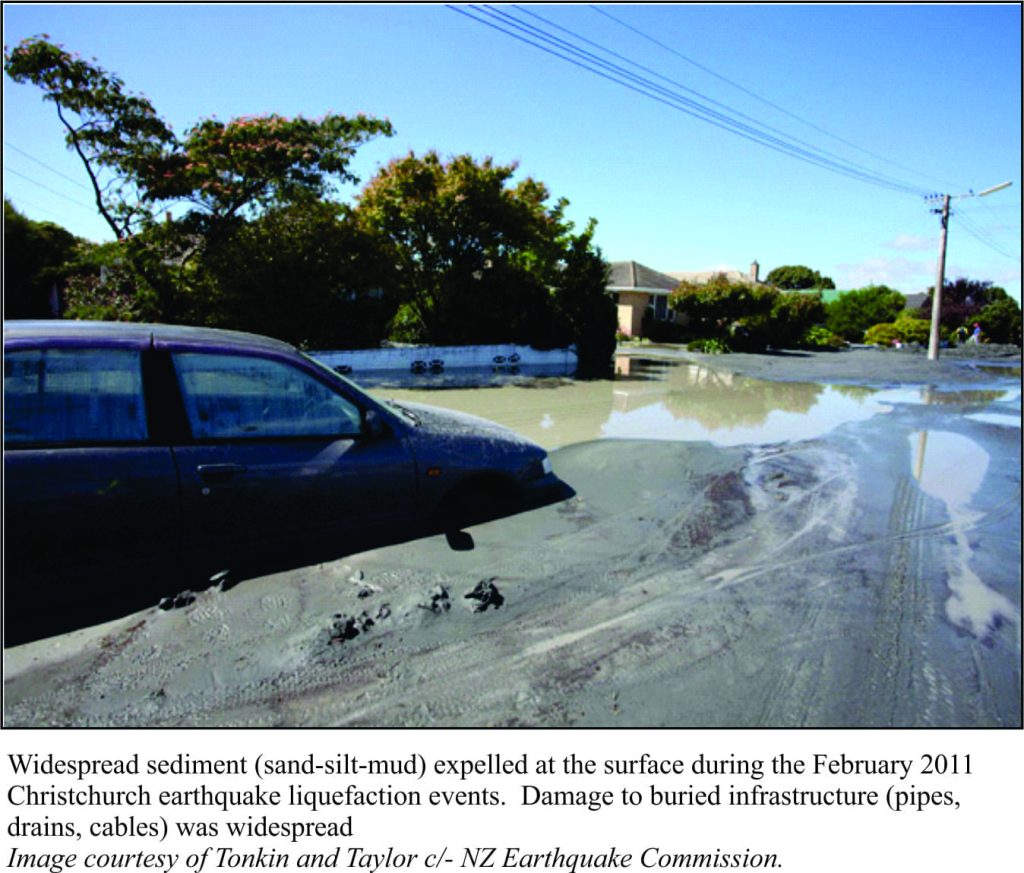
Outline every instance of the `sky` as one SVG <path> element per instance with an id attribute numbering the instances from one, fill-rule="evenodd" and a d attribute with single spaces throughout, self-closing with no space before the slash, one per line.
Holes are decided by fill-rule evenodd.
<path id="1" fill-rule="evenodd" d="M 146 95 L 179 135 L 201 119 L 277 113 L 288 116 L 362 112 L 390 119 L 397 133 L 362 146 L 351 167 L 364 185 L 390 158 L 432 150 L 518 164 L 516 179 L 531 176 L 571 203 L 566 213 L 581 229 L 591 217 L 597 220 L 596 240 L 606 260 L 633 260 L 663 272 L 749 267 L 758 260 L 762 278 L 777 265 L 806 264 L 848 289 L 880 282 L 912 294 L 934 284 L 941 222 L 926 194 L 968 195 L 1009 180 L 1013 186 L 987 196 L 954 198 L 945 275 L 992 281 L 1020 300 L 1021 204 L 1021 7 L 1007 5 L 531 5 L 511 6 L 351 4 L 288 5 L 6 4 L 3 9 L 4 47 L 40 33 L 121 76 L 128 90 Z M 60 122 L 37 88 L 3 78 L 3 194 L 32 219 L 54 221 L 93 241 L 111 238 L 93 206 L 82 167 L 64 145 Z M 631 90 L 605 65 L 601 76 L 495 28 L 543 40 L 536 28 L 564 43 L 543 43 L 567 56 L 566 43 L 630 75 Z M 724 123 L 829 164 L 823 168 L 681 111 L 679 97 L 698 101 Z M 361 185 L 348 185 L 339 196 L 351 202 Z"/>

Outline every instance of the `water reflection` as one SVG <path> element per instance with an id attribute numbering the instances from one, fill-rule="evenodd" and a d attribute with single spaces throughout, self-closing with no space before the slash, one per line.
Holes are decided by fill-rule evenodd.
<path id="1" fill-rule="evenodd" d="M 922 491 L 944 503 L 950 520 L 951 541 L 946 547 L 950 554 L 947 582 L 950 593 L 946 603 L 946 615 L 950 622 L 981 640 L 987 640 L 1004 621 L 1020 623 L 1020 613 L 1009 599 L 986 585 L 971 567 L 972 548 L 969 533 L 984 517 L 984 513 L 973 508 L 971 504 L 981 489 L 991 461 L 989 453 L 974 441 L 957 433 L 942 431 L 922 431 L 910 436 L 914 475 Z"/>
<path id="2" fill-rule="evenodd" d="M 722 445 L 774 443 L 825 434 L 841 422 L 869 418 L 881 409 L 870 401 L 872 390 L 810 383 L 769 382 L 712 370 L 699 365 L 622 356 L 616 360 L 615 379 L 581 382 L 555 377 L 510 380 L 503 385 L 486 384 L 454 390 L 436 390 L 455 386 L 441 383 L 433 390 L 398 388 L 374 391 L 379 395 L 433 404 L 499 421 L 549 449 L 601 438 L 627 438 L 673 440 L 706 440 Z"/>

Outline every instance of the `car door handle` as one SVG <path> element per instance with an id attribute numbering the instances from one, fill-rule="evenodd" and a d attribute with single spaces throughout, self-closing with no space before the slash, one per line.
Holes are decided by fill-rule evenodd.
<path id="1" fill-rule="evenodd" d="M 223 464 L 207 464 L 197 466 L 196 471 L 199 476 L 204 482 L 212 484 L 225 482 L 240 474 L 244 473 L 246 469 L 243 465 L 231 463 L 225 463 Z"/>

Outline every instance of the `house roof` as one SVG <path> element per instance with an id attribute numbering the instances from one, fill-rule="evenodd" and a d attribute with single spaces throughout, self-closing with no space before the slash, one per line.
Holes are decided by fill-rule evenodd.
<path id="1" fill-rule="evenodd" d="M 679 284 L 677 280 L 668 275 L 661 273 L 635 261 L 617 261 L 610 264 L 609 278 L 606 286 L 609 290 L 622 291 L 632 290 L 667 293 L 673 291 Z"/>
<path id="2" fill-rule="evenodd" d="M 667 274 L 678 283 L 684 281 L 696 284 L 702 284 L 707 282 L 715 276 L 722 275 L 730 282 L 761 285 L 766 283 L 759 280 L 752 280 L 749 274 L 735 269 L 719 269 L 713 270 L 674 272 Z"/>

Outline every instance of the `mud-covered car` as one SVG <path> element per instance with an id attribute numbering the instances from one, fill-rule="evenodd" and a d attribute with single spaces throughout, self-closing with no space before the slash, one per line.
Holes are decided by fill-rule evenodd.
<path id="1" fill-rule="evenodd" d="M 378 401 L 332 370 L 281 341 L 242 333 L 178 326 L 62 321 L 4 323 L 5 646 L 109 618 L 155 603 L 161 595 L 203 586 L 228 570 L 233 580 L 316 563 L 370 548 L 440 532 L 454 533 L 468 524 L 561 500 L 573 492 L 554 475 L 544 449 L 488 421 L 422 406 Z"/>

